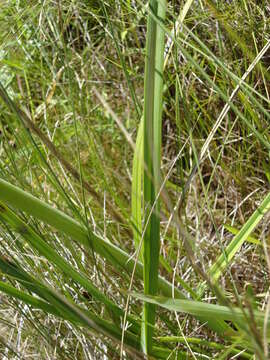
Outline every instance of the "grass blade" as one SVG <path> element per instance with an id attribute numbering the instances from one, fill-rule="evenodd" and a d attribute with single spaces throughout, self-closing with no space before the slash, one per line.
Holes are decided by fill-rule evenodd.
<path id="1" fill-rule="evenodd" d="M 49 245 L 31 228 L 23 221 L 10 210 L 9 208 L 2 204 L 0 204 L 0 218 L 2 221 L 7 223 L 27 241 L 33 248 L 37 250 L 39 254 L 43 256 L 51 262 L 54 266 L 59 268 L 62 272 L 71 278 L 77 283 L 81 285 L 86 290 L 98 301 L 104 304 L 112 315 L 115 320 L 124 315 L 122 310 L 117 306 L 89 281 L 85 276 L 81 274 L 77 271 L 61 256 Z M 131 322 L 133 321 L 129 316 L 128 318 Z"/>
<path id="2" fill-rule="evenodd" d="M 225 269 L 232 261 L 234 256 L 239 250 L 243 244 L 248 238 L 258 224 L 262 219 L 266 213 L 270 210 L 270 192 L 262 202 L 255 212 L 254 212 L 241 229 L 236 235 L 224 251 L 215 262 L 210 269 L 209 272 L 210 279 L 215 282 L 219 279 Z M 198 286 L 198 293 L 200 297 L 201 297 L 206 288 L 206 284 L 202 282 L 202 284 Z"/>
<path id="3" fill-rule="evenodd" d="M 228 307 L 214 304 L 202 303 L 204 302 L 189 300 L 184 300 L 168 298 L 153 296 L 147 296 L 142 294 L 134 293 L 132 295 L 138 299 L 154 304 L 158 305 L 172 311 L 177 311 L 186 313 L 192 315 L 201 315 L 210 318 L 217 318 L 222 320 L 233 321 L 245 321 L 245 316 L 242 309 L 238 308 L 234 308 L 232 309 Z M 254 314 L 257 321 L 263 324 L 265 315 L 263 312 L 257 311 Z"/>
<path id="4" fill-rule="evenodd" d="M 113 265 L 132 274 L 135 262 L 133 258 L 123 250 L 93 233 L 87 228 L 64 213 L 51 206 L 28 193 L 0 178 L 0 200 L 8 204 L 18 210 L 23 211 L 32 216 L 46 223 L 80 243 L 82 245 L 91 248 L 100 255 L 102 256 Z M 161 277 L 159 277 L 159 287 L 161 292 L 166 296 L 170 296 L 171 292 L 171 284 Z M 143 265 L 138 261 L 136 268 L 136 277 L 143 279 Z M 176 289 L 176 296 L 183 298 L 184 296 L 181 291 Z"/>
<path id="5" fill-rule="evenodd" d="M 148 15 L 147 30 L 144 96 L 144 162 L 145 166 L 144 175 L 144 202 L 146 225 L 144 239 L 144 290 L 145 294 L 156 294 L 158 287 L 158 272 L 160 239 L 160 219 L 159 212 L 160 206 L 157 198 L 160 185 L 161 140 L 162 91 L 163 87 L 164 33 L 151 14 Z M 155 307 L 151 304 L 145 303 L 144 308 L 142 338 L 142 346 L 145 353 L 147 354 L 151 352 L 152 346 L 153 326 L 155 323 Z M 165 17 L 166 1 L 149 0 L 149 6 L 152 13 L 160 19 L 160 21 L 164 21 Z"/>
<path id="6" fill-rule="evenodd" d="M 31 141 L 29 142 L 37 148 L 37 147 L 31 135 L 32 133 L 37 135 L 38 137 L 43 143 L 50 151 L 53 156 L 59 161 L 66 170 L 66 171 L 72 175 L 74 179 L 80 183 L 82 183 L 87 192 L 101 205 L 103 204 L 103 200 L 97 192 L 93 188 L 88 182 L 81 178 L 80 174 L 73 165 L 66 160 L 61 153 L 50 140 L 39 128 L 15 103 L 10 97 L 4 87 L 0 81 L 0 96 L 5 103 L 8 108 L 14 113 L 21 124 L 27 129 L 32 131 L 27 134 Z M 109 211 L 115 219 L 121 223 L 124 223 L 123 219 L 116 209 L 110 205 L 109 201 L 107 205 Z M 39 153 L 41 159 L 51 173 L 55 177 L 52 170 L 51 170 L 43 156 Z M 130 235 L 129 229 L 127 229 L 127 233 Z"/>
<path id="7" fill-rule="evenodd" d="M 38 309 L 50 314 L 54 315 L 65 320 L 70 321 L 77 325 L 94 329 L 98 334 L 101 333 L 120 342 L 121 329 L 115 326 L 115 324 L 109 322 L 97 316 L 91 312 L 80 307 L 66 300 L 65 298 L 58 294 L 53 290 L 43 285 L 39 287 L 36 285 L 37 292 L 45 295 L 50 302 L 47 302 L 24 292 L 4 282 L 0 281 L 0 290 L 13 298 L 20 300 L 36 309 Z M 127 333 L 125 346 L 126 345 L 133 347 L 133 351 L 139 350 L 139 342 L 133 334 Z"/>
<path id="8" fill-rule="evenodd" d="M 185 313 L 190 315 L 197 316 L 203 316 L 204 318 L 221 320 L 230 321 L 237 323 L 241 326 L 244 326 L 247 319 L 250 315 L 248 312 L 240 308 L 223 306 L 215 304 L 210 304 L 198 301 L 177 299 L 146 295 L 135 293 L 130 294 L 136 298 L 146 302 L 160 306 L 167 309 L 171 311 L 176 311 Z M 264 323 L 265 319 L 265 313 L 254 309 L 252 315 L 257 322 L 261 327 Z M 268 325 L 270 322 L 268 319 Z"/>
<path id="9" fill-rule="evenodd" d="M 141 240 L 142 232 L 142 220 L 143 216 L 142 209 L 142 195 L 143 173 L 143 127 L 143 118 L 140 123 L 136 141 L 136 144 L 134 153 L 132 173 L 132 187 L 131 206 L 132 220 L 133 228 L 134 244 L 137 251 L 139 250 Z M 139 259 L 143 262 L 143 245 L 142 243 L 140 251 Z"/>
<path id="10" fill-rule="evenodd" d="M 93 250 L 103 257 L 114 266 L 130 273 L 132 272 L 136 261 L 128 254 L 118 247 L 98 236 L 82 225 L 67 215 L 53 207 L 29 194 L 17 187 L 9 183 L 2 179 L 0 179 L 0 199 L 16 209 L 22 211 L 39 219 L 52 226 L 59 231 L 65 234 L 81 244 Z M 169 297 L 171 296 L 171 284 L 166 280 L 160 276 L 158 278 L 158 288 L 163 295 Z M 209 327 L 222 335 L 227 328 L 228 330 L 228 326 L 218 324 L 218 322 L 209 323 Z M 135 273 L 136 277 L 142 279 L 143 277 L 143 266 L 141 262 L 137 262 Z M 184 299 L 185 297 L 181 291 L 177 288 L 175 288 L 175 297 L 178 298 Z M 205 322 L 206 321 L 200 317 L 201 322 Z"/>
<path id="11" fill-rule="evenodd" d="M 229 232 L 234 235 L 236 235 L 241 231 L 236 228 L 232 226 L 228 225 L 224 225 L 224 228 Z M 256 238 L 252 236 L 248 236 L 246 239 L 246 241 L 253 244 L 262 246 L 262 242 L 257 239 Z"/>

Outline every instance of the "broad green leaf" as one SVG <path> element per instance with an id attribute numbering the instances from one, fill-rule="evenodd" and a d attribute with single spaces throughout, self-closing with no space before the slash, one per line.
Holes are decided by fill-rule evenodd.
<path id="1" fill-rule="evenodd" d="M 210 304 L 198 301 L 188 300 L 175 299 L 162 297 L 145 295 L 136 293 L 131 293 L 132 296 L 142 301 L 157 305 L 172 311 L 182 312 L 190 315 L 197 316 L 202 316 L 206 319 L 216 319 L 234 322 L 244 324 L 247 320 L 250 315 L 247 310 L 245 314 L 242 309 L 234 307 L 228 307 L 214 304 Z M 263 312 L 254 310 L 253 315 L 258 324 L 263 325 L 265 318 L 265 313 Z M 270 320 L 268 322 L 270 325 Z"/>
<path id="2" fill-rule="evenodd" d="M 164 50 L 164 31 L 156 22 L 150 13 L 148 16 L 145 67 L 144 94 L 143 146 L 144 172 L 144 212 L 145 226 L 143 242 L 144 282 L 144 290 L 145 294 L 155 294 L 158 289 L 158 274 L 159 260 L 160 238 L 160 208 L 158 196 L 161 183 L 160 178 L 161 154 L 161 132 L 162 110 L 163 76 Z M 153 326 L 155 323 L 155 308 L 152 304 L 146 303 L 144 305 L 142 337 L 142 347 L 145 354 L 149 354 L 152 349 Z M 166 1 L 149 0 L 149 7 L 151 11 L 161 21 L 165 21 Z"/>

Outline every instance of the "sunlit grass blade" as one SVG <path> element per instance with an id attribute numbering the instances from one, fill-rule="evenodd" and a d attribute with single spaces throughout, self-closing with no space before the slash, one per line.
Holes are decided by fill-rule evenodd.
<path id="1" fill-rule="evenodd" d="M 198 301 L 177 299 L 168 298 L 141 294 L 135 293 L 130 294 L 140 300 L 163 307 L 171 311 L 177 311 L 185 313 L 190 315 L 197 316 L 203 316 L 204 318 L 215 319 L 230 321 L 238 323 L 243 326 L 250 315 L 247 310 L 245 314 L 242 309 L 234 307 L 228 307 L 215 304 L 210 304 Z M 264 322 L 265 318 L 265 313 L 261 311 L 254 310 L 253 314 L 256 321 L 262 326 Z M 270 319 L 268 322 L 270 326 Z"/>
<path id="2" fill-rule="evenodd" d="M 228 225 L 224 225 L 224 228 L 229 232 L 234 235 L 237 235 L 238 234 L 240 230 L 235 227 Z M 262 242 L 261 242 L 256 238 L 255 237 L 250 235 L 246 239 L 247 242 L 257 245 L 262 245 Z"/>
<path id="3" fill-rule="evenodd" d="M 144 250 L 143 256 L 144 262 L 144 290 L 145 294 L 156 294 L 158 287 L 158 273 L 160 238 L 160 227 L 159 202 L 157 198 L 160 186 L 161 137 L 162 92 L 163 88 L 163 72 L 164 50 L 164 31 L 160 28 L 151 14 L 148 15 L 147 30 L 145 72 L 144 95 L 144 129 L 143 133 L 144 163 L 144 217 L 145 221 Z M 150 353 L 152 348 L 153 326 L 155 323 L 155 307 L 151 304 L 145 303 L 144 308 L 142 336 L 142 345 L 143 349 L 146 354 Z M 153 13 L 162 21 L 165 19 L 166 1 L 149 0 L 149 7 Z"/>
<path id="4" fill-rule="evenodd" d="M 136 141 L 136 145 L 134 153 L 132 175 L 132 185 L 131 204 L 132 222 L 133 228 L 134 244 L 137 251 L 139 250 L 139 246 L 141 246 L 139 258 L 143 262 L 143 243 L 141 244 L 142 230 L 142 220 L 143 216 L 142 209 L 142 195 L 143 173 L 143 118 L 140 123 Z"/>
<path id="5" fill-rule="evenodd" d="M 230 243 L 211 267 L 208 273 L 211 281 L 216 282 L 220 277 L 226 268 L 232 261 L 235 255 L 240 249 L 243 244 L 254 230 L 264 216 L 270 209 L 270 192 L 265 198 L 257 209 L 251 216 L 243 226 L 240 231 L 236 234 Z M 204 282 L 198 286 L 197 292 L 201 297 L 207 286 Z"/>

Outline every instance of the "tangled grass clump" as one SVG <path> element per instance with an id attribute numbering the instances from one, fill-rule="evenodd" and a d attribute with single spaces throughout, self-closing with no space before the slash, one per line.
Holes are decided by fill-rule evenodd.
<path id="1" fill-rule="evenodd" d="M 140 1 L 57 1 L 33 2 L 5 0 L 0 15 L 1 38 L 0 57 L 0 265 L 1 317 L 0 351 L 4 359 L 135 359 L 269 359 L 269 211 L 270 205 L 269 182 L 269 47 L 269 6 L 255 1 L 179 1 L 151 0 L 145 4 Z"/>

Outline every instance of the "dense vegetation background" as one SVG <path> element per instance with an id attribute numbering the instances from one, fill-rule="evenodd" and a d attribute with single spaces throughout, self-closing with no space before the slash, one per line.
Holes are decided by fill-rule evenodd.
<path id="1" fill-rule="evenodd" d="M 155 11 L 143 1 L 123 0 L 108 1 L 96 0 L 42 1 L 2 0 L 0 4 L 0 221 L 0 259 L 1 279 L 0 352 L 3 359 L 125 359 L 143 358 L 142 300 L 158 303 L 155 320 L 148 325 L 153 329 L 153 343 L 146 352 L 156 359 L 269 359 L 269 295 L 269 187 L 270 177 L 269 154 L 269 127 L 270 3 L 266 1 L 224 0 L 168 0 L 165 20 L 155 15 Z M 143 201 L 141 152 L 143 148 L 139 128 L 149 96 L 145 77 L 147 18 L 165 34 L 165 46 L 158 56 L 164 61 L 162 115 L 160 207 L 156 210 L 160 223 L 159 280 L 156 294 L 164 298 L 147 298 L 142 295 L 146 280 L 140 262 L 146 261 L 138 249 L 149 211 Z M 158 275 L 150 272 L 150 281 Z M 165 1 L 158 1 L 158 6 L 164 6 Z M 29 194 L 42 201 L 37 203 Z"/>

